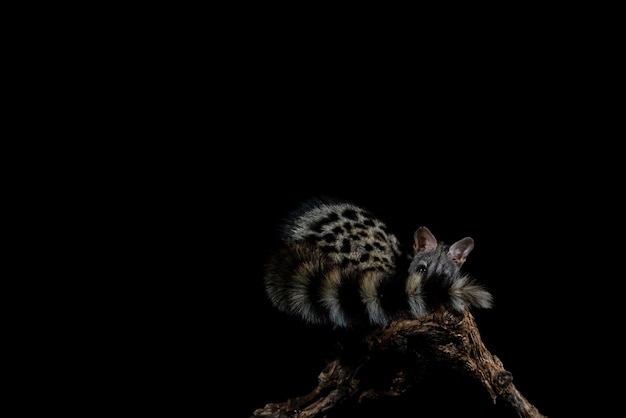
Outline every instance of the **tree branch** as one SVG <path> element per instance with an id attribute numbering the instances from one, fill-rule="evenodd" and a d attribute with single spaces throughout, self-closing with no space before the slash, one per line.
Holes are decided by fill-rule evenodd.
<path id="1" fill-rule="evenodd" d="M 283 418 L 291 417 L 306 418 L 319 418 L 350 398 L 358 403 L 370 400 L 399 396 L 423 379 L 423 370 L 434 362 L 444 365 L 478 382 L 488 393 L 493 403 L 502 402 L 512 408 L 520 418 L 546 418 L 515 387 L 511 373 L 506 370 L 500 360 L 489 352 L 483 343 L 473 315 L 468 310 L 462 315 L 456 315 L 446 312 L 419 319 L 400 320 L 361 336 L 355 341 L 344 340 L 337 356 L 330 360 L 318 376 L 318 385 L 309 394 L 279 403 L 269 403 L 253 412 L 253 417 Z"/>

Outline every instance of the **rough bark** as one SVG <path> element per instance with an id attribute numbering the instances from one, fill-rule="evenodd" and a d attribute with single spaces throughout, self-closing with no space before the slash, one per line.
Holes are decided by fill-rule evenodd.
<path id="1" fill-rule="evenodd" d="M 501 361 L 486 348 L 482 340 L 473 315 L 467 310 L 463 315 L 456 315 L 446 312 L 419 319 L 401 320 L 365 334 L 355 342 L 342 346 L 342 350 L 330 360 L 318 376 L 318 385 L 308 394 L 279 403 L 269 403 L 253 412 L 253 417 L 285 418 L 289 417 L 308 418 L 322 418 L 334 408 L 350 399 L 357 403 L 401 395 L 422 380 L 424 367 L 434 363 L 442 364 L 477 381 L 488 393 L 493 402 L 503 402 L 515 411 L 520 418 L 546 418 L 515 387 L 511 373 L 505 369 Z M 394 358 L 392 366 L 386 362 Z"/>

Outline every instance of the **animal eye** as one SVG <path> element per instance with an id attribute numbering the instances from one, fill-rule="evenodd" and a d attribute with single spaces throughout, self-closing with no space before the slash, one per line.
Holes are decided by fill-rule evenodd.
<path id="1" fill-rule="evenodd" d="M 425 271 L 427 270 L 425 265 L 419 265 L 418 267 L 417 265 L 416 272 L 421 273 L 427 272 Z"/>

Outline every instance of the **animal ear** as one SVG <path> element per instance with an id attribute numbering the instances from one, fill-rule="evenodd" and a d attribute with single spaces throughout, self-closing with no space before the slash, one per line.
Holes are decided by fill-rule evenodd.
<path id="1" fill-rule="evenodd" d="M 449 247 L 448 253 L 452 260 L 460 267 L 464 264 L 469 253 L 473 250 L 474 246 L 474 240 L 470 237 L 466 237 L 456 242 Z"/>
<path id="2" fill-rule="evenodd" d="M 414 242 L 413 247 L 416 254 L 423 251 L 434 250 L 437 246 L 437 242 L 434 236 L 428 228 L 424 227 L 419 227 L 414 234 Z"/>

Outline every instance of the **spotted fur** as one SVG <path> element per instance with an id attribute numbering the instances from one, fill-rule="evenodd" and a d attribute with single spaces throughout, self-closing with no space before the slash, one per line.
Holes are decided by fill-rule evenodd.
<path id="1" fill-rule="evenodd" d="M 367 210 L 348 202 L 314 199 L 304 203 L 286 218 L 280 231 L 281 245 L 267 261 L 264 279 L 266 292 L 273 305 L 280 311 L 296 316 L 309 323 L 327 324 L 340 328 L 383 325 L 394 319 L 416 317 L 442 309 L 458 312 L 472 308 L 488 308 L 492 306 L 492 295 L 473 279 L 459 270 L 474 246 L 473 238 L 466 237 L 449 246 L 438 242 L 428 228 L 420 227 L 414 232 L 413 252 L 404 255 L 397 237 L 389 232 L 386 225 Z"/>

